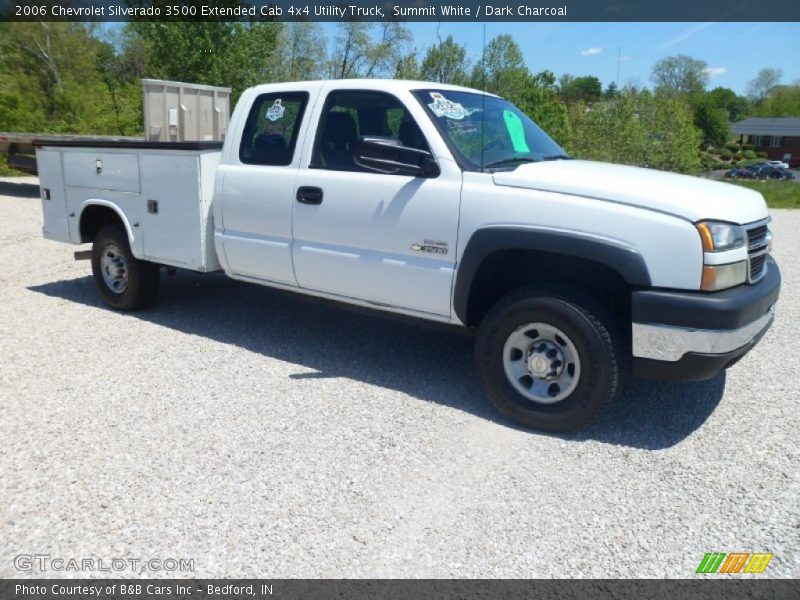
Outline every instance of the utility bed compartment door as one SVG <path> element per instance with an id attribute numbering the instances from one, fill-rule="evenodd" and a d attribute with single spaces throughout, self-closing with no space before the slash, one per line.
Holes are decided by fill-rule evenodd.
<path id="1" fill-rule="evenodd" d="M 152 261 L 198 269 L 203 266 L 203 213 L 208 209 L 202 204 L 199 157 L 195 154 L 166 153 L 162 154 L 148 153 L 141 155 L 141 167 L 144 174 L 141 202 L 144 208 L 142 223 L 145 257 Z"/>
<path id="2" fill-rule="evenodd" d="M 140 189 L 139 158 L 136 153 L 102 151 L 104 152 L 64 152 L 64 168 L 66 185 L 74 187 L 138 193 Z"/>
<path id="3" fill-rule="evenodd" d="M 37 161 L 40 184 L 40 192 L 43 209 L 43 236 L 47 239 L 64 242 L 70 242 L 70 233 L 67 215 L 67 205 L 63 181 L 61 163 L 61 153 L 56 150 L 46 150 L 38 149 L 37 154 Z"/>

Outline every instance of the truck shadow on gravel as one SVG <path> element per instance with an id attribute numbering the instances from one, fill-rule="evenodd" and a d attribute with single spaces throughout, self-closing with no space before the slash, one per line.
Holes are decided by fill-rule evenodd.
<path id="1" fill-rule="evenodd" d="M 5 196 L 9 196 L 29 198 L 39 198 L 40 194 L 40 189 L 38 184 L 34 183 L 4 181 L 0 181 L 0 195 Z"/>
<path id="2" fill-rule="evenodd" d="M 519 427 L 496 412 L 484 395 L 474 367 L 473 339 L 452 330 L 371 312 L 348 309 L 288 292 L 232 281 L 223 275 L 180 272 L 175 277 L 164 277 L 156 304 L 149 309 L 132 314 L 138 318 L 188 334 L 239 347 L 268 357 L 303 366 L 313 371 L 289 376 L 296 379 L 343 377 L 402 392 L 420 400 L 442 404 L 509 427 Z M 598 422 L 582 432 L 558 437 L 576 441 L 595 440 L 612 444 L 655 450 L 671 447 L 695 432 L 706 420 L 723 397 L 726 378 L 722 375 L 708 381 L 690 384 L 669 384 L 632 380 L 614 406 Z M 30 287 L 32 291 L 105 310 L 89 276 Z M 548 435 L 532 431 L 531 435 Z"/>

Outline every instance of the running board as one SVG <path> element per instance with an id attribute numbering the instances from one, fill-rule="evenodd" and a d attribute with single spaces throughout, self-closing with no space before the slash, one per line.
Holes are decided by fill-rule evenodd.
<path id="1" fill-rule="evenodd" d="M 74 252 L 74 260 L 78 261 L 83 260 L 91 260 L 92 254 L 92 250 L 83 250 Z"/>

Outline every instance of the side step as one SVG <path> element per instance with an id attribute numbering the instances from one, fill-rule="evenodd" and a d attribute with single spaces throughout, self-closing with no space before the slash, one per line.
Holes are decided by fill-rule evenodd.
<path id="1" fill-rule="evenodd" d="M 74 252 L 74 260 L 78 261 L 83 260 L 91 260 L 92 254 L 92 250 L 83 250 Z"/>

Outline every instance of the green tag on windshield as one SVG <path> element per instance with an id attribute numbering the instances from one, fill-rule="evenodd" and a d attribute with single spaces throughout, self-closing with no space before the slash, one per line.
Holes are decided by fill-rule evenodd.
<path id="1" fill-rule="evenodd" d="M 508 132 L 511 138 L 513 146 L 515 152 L 524 153 L 530 153 L 530 150 L 526 142 L 524 130 L 522 122 L 519 116 L 509 110 L 504 110 L 503 115 L 504 121 Z"/>

